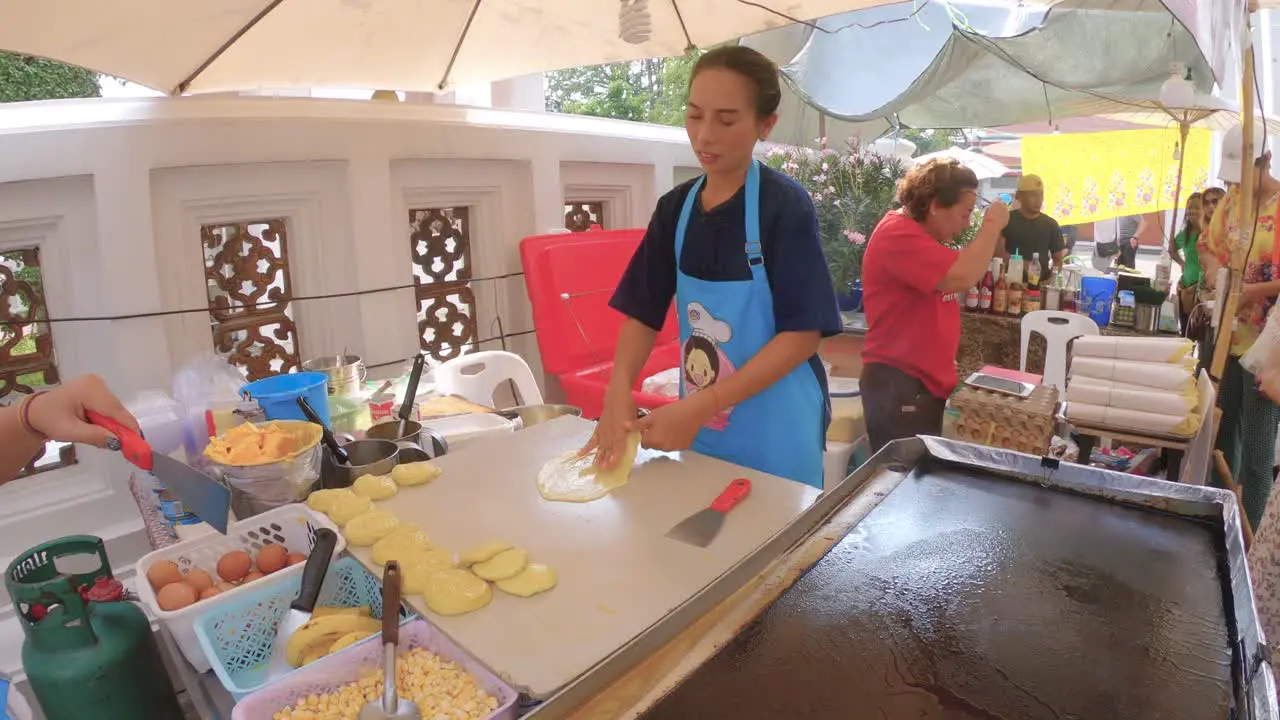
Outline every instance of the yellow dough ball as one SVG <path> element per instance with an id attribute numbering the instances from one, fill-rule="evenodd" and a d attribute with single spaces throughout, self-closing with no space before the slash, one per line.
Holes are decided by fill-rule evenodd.
<path id="1" fill-rule="evenodd" d="M 434 480 L 442 474 L 443 470 L 429 461 L 420 461 L 395 466 L 390 473 L 392 478 L 400 487 L 408 487 L 422 485 Z"/>
<path id="2" fill-rule="evenodd" d="M 357 495 L 373 500 L 382 500 L 392 497 L 398 491 L 398 487 L 392 477 L 385 475 L 363 475 L 355 480 L 352 486 L 352 491 Z"/>
<path id="3" fill-rule="evenodd" d="M 392 532 L 399 523 L 398 518 L 389 511 L 381 510 L 370 510 L 350 520 L 343 528 L 343 534 L 349 545 L 357 547 L 366 547 L 372 545 Z"/>
<path id="4" fill-rule="evenodd" d="M 353 494 L 336 497 L 333 502 L 327 514 L 334 523 L 343 526 L 358 516 L 373 509 L 373 503 L 370 499 Z"/>
<path id="5" fill-rule="evenodd" d="M 409 555 L 416 551 L 432 549 L 432 544 L 428 536 L 414 523 L 400 523 L 388 534 L 374 543 L 371 550 L 371 558 L 377 565 L 385 565 L 388 561 Z"/>
<path id="6" fill-rule="evenodd" d="M 306 503 L 309 508 L 318 512 L 328 514 L 331 510 L 333 506 L 340 498 L 349 497 L 354 497 L 354 493 L 349 488 L 342 488 L 340 489 L 322 489 L 311 492 L 307 498 Z"/>

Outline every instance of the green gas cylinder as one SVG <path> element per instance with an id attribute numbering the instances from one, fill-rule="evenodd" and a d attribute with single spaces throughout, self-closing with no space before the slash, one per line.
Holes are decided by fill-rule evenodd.
<path id="1" fill-rule="evenodd" d="M 37 700 L 48 720 L 180 720 L 184 717 L 145 613 L 124 597 L 123 587 L 113 578 L 102 539 L 90 536 L 71 536 L 47 542 L 20 555 L 8 568 L 5 579 L 25 634 L 22 656 L 24 668 Z"/>

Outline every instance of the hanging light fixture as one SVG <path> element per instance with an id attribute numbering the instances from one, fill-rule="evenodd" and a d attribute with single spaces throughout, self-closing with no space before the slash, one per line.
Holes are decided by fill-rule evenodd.
<path id="1" fill-rule="evenodd" d="M 1172 63 L 1172 75 L 1162 83 L 1159 92 L 1159 100 L 1166 110 L 1174 110 L 1192 108 L 1196 106 L 1196 91 L 1191 79 L 1191 74 L 1189 69 L 1181 63 Z"/>
<path id="2" fill-rule="evenodd" d="M 619 19 L 619 38 L 630 44 L 642 44 L 650 39 L 652 32 L 652 20 L 648 7 L 648 0 L 620 0 Z"/>

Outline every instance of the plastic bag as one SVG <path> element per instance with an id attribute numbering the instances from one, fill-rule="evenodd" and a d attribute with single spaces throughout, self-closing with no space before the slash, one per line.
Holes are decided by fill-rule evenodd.
<path id="1" fill-rule="evenodd" d="M 288 504 L 304 501 L 320 477 L 322 453 L 320 443 L 320 426 L 300 421 L 276 421 L 265 425 L 276 424 L 296 430 L 301 446 L 281 460 L 253 465 L 231 465 L 209 460 L 209 466 L 232 490 L 232 508 L 237 518 L 243 519 Z"/>
<path id="2" fill-rule="evenodd" d="M 678 397 L 679 393 L 681 373 L 681 368 L 671 368 L 654 374 L 644 379 L 641 385 L 641 392 L 670 397 Z"/>
<path id="3" fill-rule="evenodd" d="M 173 382 L 173 396 L 183 406 L 183 444 L 189 462 L 196 462 L 209 440 L 210 430 L 205 416 L 214 403 L 235 403 L 241 399 L 240 388 L 248 381 L 243 370 L 228 363 L 226 357 L 208 352 L 186 364 L 175 374 Z"/>

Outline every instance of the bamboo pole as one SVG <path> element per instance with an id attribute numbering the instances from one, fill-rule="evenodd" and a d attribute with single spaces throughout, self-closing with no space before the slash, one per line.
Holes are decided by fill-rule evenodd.
<path id="1" fill-rule="evenodd" d="M 1178 211 L 1181 206 L 1180 199 L 1185 160 L 1187 153 L 1187 141 L 1191 124 L 1185 117 L 1179 123 L 1180 142 L 1179 146 L 1178 167 L 1173 198 L 1173 209 L 1168 230 L 1166 252 L 1171 254 L 1175 246 L 1175 239 L 1179 228 L 1178 217 Z M 1186 220 L 1184 210 L 1184 225 Z"/>
<path id="2" fill-rule="evenodd" d="M 1234 330 L 1234 323 L 1239 305 L 1243 274 L 1254 223 L 1255 168 L 1253 161 L 1255 78 L 1254 54 L 1248 20 L 1246 17 L 1244 36 L 1245 48 L 1243 62 L 1241 98 L 1242 153 L 1239 201 L 1239 236 L 1233 243 L 1230 268 L 1230 286 L 1220 318 L 1227 326 L 1214 332 L 1216 339 L 1210 373 L 1214 378 L 1221 378 L 1226 364 Z"/>

